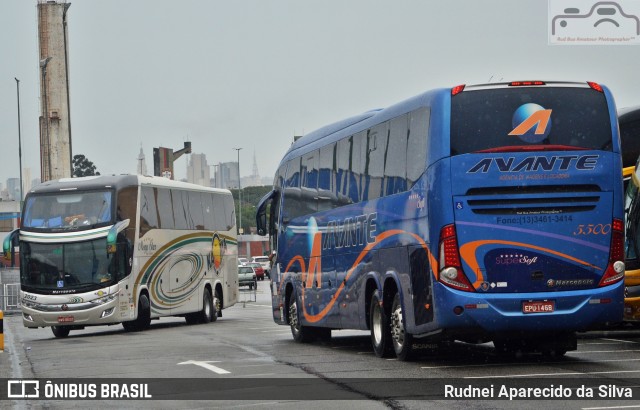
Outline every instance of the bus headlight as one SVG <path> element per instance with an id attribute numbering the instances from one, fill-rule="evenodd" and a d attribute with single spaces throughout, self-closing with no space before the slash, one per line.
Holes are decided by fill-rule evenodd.
<path id="1" fill-rule="evenodd" d="M 91 303 L 95 304 L 96 305 L 100 305 L 105 304 L 113 300 L 117 297 L 117 293 L 113 293 L 113 294 L 105 296 L 104 297 L 92 300 Z"/>

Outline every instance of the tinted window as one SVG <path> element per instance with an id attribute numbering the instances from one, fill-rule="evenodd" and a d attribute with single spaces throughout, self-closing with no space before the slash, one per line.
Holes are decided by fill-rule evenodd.
<path id="1" fill-rule="evenodd" d="M 292 159 L 288 163 L 284 192 L 283 211 L 283 220 L 286 222 L 298 216 L 304 215 L 302 209 L 300 187 L 300 157 Z"/>
<path id="2" fill-rule="evenodd" d="M 406 178 L 407 156 L 408 118 L 407 114 L 393 119 L 390 122 L 389 140 L 388 145 L 385 163 L 385 172 L 384 189 L 385 195 L 392 195 L 396 193 L 402 192 L 407 189 Z"/>
<path id="3" fill-rule="evenodd" d="M 383 181 L 385 166 L 386 152 L 388 140 L 388 122 L 373 127 L 370 131 L 368 135 L 366 173 L 368 177 L 364 187 L 364 191 L 365 195 L 363 199 L 373 200 L 383 195 Z"/>
<path id="4" fill-rule="evenodd" d="M 619 123 L 621 140 L 623 164 L 624 167 L 634 166 L 640 154 L 640 121 L 625 121 L 621 120 Z"/>
<path id="5" fill-rule="evenodd" d="M 349 195 L 351 202 L 358 203 L 362 198 L 362 194 L 366 180 L 365 170 L 367 150 L 367 131 L 363 131 L 356 134 L 352 137 L 351 158 L 351 170 Z"/>
<path id="6" fill-rule="evenodd" d="M 172 190 L 172 198 L 173 212 L 175 224 L 175 229 L 190 229 L 187 220 L 188 204 L 187 206 L 188 201 L 187 192 L 179 190 Z"/>
<path id="7" fill-rule="evenodd" d="M 409 134 L 407 148 L 407 177 L 409 185 L 413 185 L 422 174 L 426 167 L 427 144 L 430 116 L 427 108 L 421 108 L 410 113 L 409 118 Z"/>
<path id="8" fill-rule="evenodd" d="M 174 229 L 175 226 L 173 214 L 171 193 L 170 189 L 166 188 L 156 188 L 157 192 L 157 207 L 159 215 L 160 227 L 163 229 Z"/>
<path id="9" fill-rule="evenodd" d="M 151 229 L 155 229 L 159 228 L 158 216 L 158 212 L 156 204 L 156 191 L 153 187 L 144 186 L 141 188 L 140 209 L 140 237 L 142 237 L 145 233 Z"/>
<path id="10" fill-rule="evenodd" d="M 201 194 L 200 192 L 186 191 L 185 192 L 188 196 L 188 201 L 190 222 L 189 226 L 193 229 L 200 230 L 204 230 L 203 202 L 202 195 L 210 197 L 210 194 Z"/>
<path id="11" fill-rule="evenodd" d="M 531 145 L 549 145 L 551 149 L 585 149 L 612 150 L 611 127 L 608 108 L 604 94 L 589 88 L 561 87 L 514 87 L 487 90 L 465 91 L 452 97 L 451 118 L 451 155 L 489 150 L 504 151 L 516 151 Z"/>

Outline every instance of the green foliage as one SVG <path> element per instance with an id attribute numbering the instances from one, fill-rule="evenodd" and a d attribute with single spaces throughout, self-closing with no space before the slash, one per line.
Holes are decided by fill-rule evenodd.
<path id="1" fill-rule="evenodd" d="M 270 186 L 254 186 L 252 187 L 242 188 L 242 202 L 241 206 L 242 212 L 242 227 L 245 234 L 250 233 L 250 228 L 256 226 L 256 208 L 260 199 L 269 192 L 273 188 Z M 237 223 L 239 227 L 239 215 L 238 208 L 239 204 L 238 195 L 238 189 L 231 189 L 236 206 L 236 213 Z"/>
<path id="2" fill-rule="evenodd" d="M 82 154 L 74 155 L 72 160 L 73 168 L 73 177 L 78 177 L 100 175 L 100 173 L 96 171 L 96 166 L 83 155 Z"/>

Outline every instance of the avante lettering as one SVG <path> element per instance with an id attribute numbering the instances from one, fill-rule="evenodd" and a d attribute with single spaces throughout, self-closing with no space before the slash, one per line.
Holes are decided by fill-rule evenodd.
<path id="1" fill-rule="evenodd" d="M 366 215 L 361 215 L 351 218 L 345 218 L 344 221 L 330 221 L 328 222 L 322 248 L 325 249 L 361 246 L 375 241 L 376 231 L 376 225 L 377 213 L 373 213 Z"/>
<path id="2" fill-rule="evenodd" d="M 565 171 L 572 166 L 577 170 L 591 170 L 596 167 L 599 155 L 585 155 L 581 156 L 573 155 L 565 155 L 563 156 L 553 156 L 549 157 L 543 156 L 530 156 L 516 162 L 516 157 L 505 158 L 501 157 L 493 157 L 485 158 L 479 161 L 468 170 L 467 173 L 475 173 L 479 172 L 488 173 L 494 163 L 499 172 Z"/>

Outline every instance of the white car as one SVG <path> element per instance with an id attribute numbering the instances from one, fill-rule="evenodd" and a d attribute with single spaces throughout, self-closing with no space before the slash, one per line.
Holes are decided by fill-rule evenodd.
<path id="1" fill-rule="evenodd" d="M 252 258 L 251 262 L 259 263 L 262 267 L 264 269 L 265 273 L 269 278 L 270 276 L 270 272 L 271 264 L 268 256 L 257 256 Z"/>
<path id="2" fill-rule="evenodd" d="M 249 259 L 247 258 L 239 257 L 238 260 L 238 264 L 241 265 L 247 265 L 245 264 L 249 262 Z"/>

